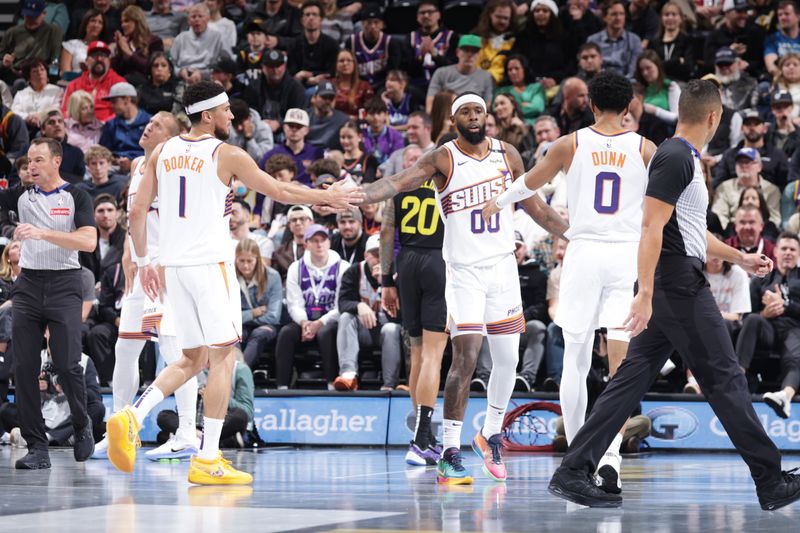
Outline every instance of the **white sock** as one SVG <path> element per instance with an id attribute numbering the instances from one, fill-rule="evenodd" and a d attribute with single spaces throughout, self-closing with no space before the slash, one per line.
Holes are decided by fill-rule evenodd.
<path id="1" fill-rule="evenodd" d="M 343 372 L 340 376 L 344 379 L 352 379 L 356 377 L 356 373 L 351 371 L 349 372 Z"/>
<path id="2" fill-rule="evenodd" d="M 487 409 L 485 421 L 482 430 L 482 435 L 487 439 L 493 435 L 500 433 L 507 406 L 513 393 L 516 377 L 516 369 L 518 361 L 519 347 L 519 334 L 510 334 L 506 335 L 488 335 L 488 340 L 492 362 L 492 368 L 487 388 Z"/>
<path id="3" fill-rule="evenodd" d="M 696 379 L 693 375 L 692 375 L 687 378 L 687 382 L 691 384 L 697 385 L 698 383 Z"/>
<path id="4" fill-rule="evenodd" d="M 583 343 L 579 343 L 568 341 L 565 333 L 565 345 L 562 378 L 560 386 L 560 400 L 567 442 L 570 444 L 585 420 L 585 415 L 588 403 L 588 396 L 586 381 L 590 367 L 594 336 L 594 331 L 587 333 Z"/>
<path id="5" fill-rule="evenodd" d="M 187 442 L 195 442 L 197 403 L 198 389 L 197 378 L 194 376 L 174 392 L 179 418 L 179 426 L 176 436 L 180 439 Z M 167 364 L 170 365 L 178 361 L 181 357 L 182 353 L 178 345 L 177 337 L 159 334 L 159 348 L 162 356 Z"/>
<path id="6" fill-rule="evenodd" d="M 164 399 L 164 395 L 162 391 L 152 384 L 144 392 L 135 403 L 132 407 L 133 413 L 140 427 L 141 427 L 143 421 L 150 411 Z"/>
<path id="7" fill-rule="evenodd" d="M 461 443 L 461 431 L 463 423 L 462 421 L 443 419 L 443 449 L 446 450 L 452 448 L 460 449 Z"/>
<path id="8" fill-rule="evenodd" d="M 215 419 L 204 417 L 204 427 L 200 450 L 199 449 L 198 457 L 205 460 L 213 460 L 217 458 L 219 450 L 219 442 L 224 419 Z"/>
<path id="9" fill-rule="evenodd" d="M 619 455 L 623 438 L 623 434 L 617 433 L 614 438 L 607 451 Z"/>
<path id="10" fill-rule="evenodd" d="M 118 338 L 115 345 L 115 364 L 112 377 L 113 411 L 117 412 L 132 403 L 139 387 L 139 378 L 138 365 L 139 357 L 146 341 L 142 339 L 132 339 Z"/>

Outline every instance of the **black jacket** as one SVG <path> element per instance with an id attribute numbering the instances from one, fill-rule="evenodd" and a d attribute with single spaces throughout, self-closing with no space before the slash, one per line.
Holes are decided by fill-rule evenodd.
<path id="1" fill-rule="evenodd" d="M 528 58 L 531 76 L 535 78 L 548 77 L 560 82 L 567 77 L 573 74 L 576 70 L 575 62 L 577 47 L 574 34 L 563 31 L 558 35 L 546 35 L 537 29 L 531 22 L 526 29 L 517 36 L 509 55 L 520 54 Z"/>
<path id="2" fill-rule="evenodd" d="M 763 310 L 762 297 L 767 290 L 774 292 L 776 283 L 786 302 L 784 315 L 770 319 L 780 335 L 790 328 L 800 327 L 800 268 L 791 269 L 784 277 L 777 268 L 763 278 L 753 277 L 750 283 L 750 290 L 752 313 L 758 313 Z"/>
<path id="3" fill-rule="evenodd" d="M 86 173 L 85 161 L 83 152 L 75 146 L 68 144 L 65 138 L 62 144 L 63 156 L 60 168 L 60 173 L 63 179 L 68 182 L 73 184 L 82 182 Z"/>
<path id="4" fill-rule="evenodd" d="M 664 65 L 664 69 L 667 77 L 672 80 L 683 81 L 688 81 L 691 77 L 696 67 L 692 43 L 692 39 L 685 33 L 681 32 L 674 41 L 665 44 L 660 37 L 649 41 L 648 45 L 648 49 L 654 50 L 662 60 Z"/>
<path id="5" fill-rule="evenodd" d="M 120 316 L 121 312 L 121 301 L 124 293 L 125 283 L 125 277 L 121 262 L 117 262 L 106 267 L 102 273 L 100 293 L 98 297 L 98 322 L 104 322 L 113 325 Z"/>
<path id="6" fill-rule="evenodd" d="M 735 43 L 744 43 L 747 48 L 746 52 L 742 57 L 748 64 L 748 73 L 757 79 L 765 70 L 763 56 L 765 36 L 763 30 L 752 22 L 748 22 L 744 29 L 735 33 L 731 31 L 724 25 L 713 31 L 707 37 L 704 49 L 704 61 L 706 71 L 713 71 L 715 63 L 715 54 L 720 48 L 729 46 Z"/>
<path id="7" fill-rule="evenodd" d="M 368 235 L 362 230 L 361 236 L 353 247 L 348 247 L 344 242 L 341 235 L 338 231 L 331 236 L 331 250 L 336 251 L 342 259 L 347 261 L 352 265 L 364 260 L 364 254 Z"/>
<path id="8" fill-rule="evenodd" d="M 26 154 L 29 146 L 29 133 L 25 121 L 18 115 L 12 112 L 6 107 L 0 104 L 0 121 L 6 123 L 0 129 L 0 155 L 4 155 L 13 160 L 21 156 Z"/>
<path id="9" fill-rule="evenodd" d="M 172 112 L 180 98 L 182 91 L 179 91 L 178 83 L 179 81 L 176 77 L 172 77 L 166 82 L 159 86 L 153 85 L 151 81 L 138 87 L 139 99 L 139 104 L 140 108 L 153 115 L 160 111 Z"/>
<path id="10" fill-rule="evenodd" d="M 121 261 L 123 252 L 124 240 L 126 237 L 126 231 L 119 223 L 109 239 L 109 249 L 101 262 L 100 255 L 100 246 L 98 245 L 94 252 L 79 252 L 79 260 L 81 265 L 89 269 L 94 275 L 96 281 L 100 281 L 106 268 Z M 98 242 L 99 240 L 99 228 L 98 231 Z"/>
<path id="11" fill-rule="evenodd" d="M 521 290 L 524 317 L 526 321 L 534 320 L 538 320 L 546 324 L 550 321 L 547 311 L 548 307 L 546 298 L 547 284 L 548 276 L 543 272 L 535 261 L 529 260 L 518 266 L 519 278 Z"/>
<path id="12" fill-rule="evenodd" d="M 361 300 L 359 291 L 361 272 L 361 266 L 360 262 L 356 262 L 349 267 L 342 276 L 339 294 L 338 306 L 340 313 L 350 313 L 356 315 L 358 314 L 357 307 Z M 369 282 L 373 289 L 378 289 L 381 282 L 372 276 L 371 269 L 365 264 L 365 273 L 367 281 Z"/>

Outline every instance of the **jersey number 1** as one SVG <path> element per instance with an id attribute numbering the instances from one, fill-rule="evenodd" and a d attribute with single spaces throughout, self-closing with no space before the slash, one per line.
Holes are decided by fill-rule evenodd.
<path id="1" fill-rule="evenodd" d="M 179 217 L 185 218 L 186 196 L 186 180 L 185 176 L 179 176 Z"/>
<path id="2" fill-rule="evenodd" d="M 619 208 L 620 193 L 621 187 L 621 178 L 617 173 L 611 172 L 600 172 L 596 177 L 594 204 L 595 210 L 601 214 L 613 214 L 617 212 Z"/>

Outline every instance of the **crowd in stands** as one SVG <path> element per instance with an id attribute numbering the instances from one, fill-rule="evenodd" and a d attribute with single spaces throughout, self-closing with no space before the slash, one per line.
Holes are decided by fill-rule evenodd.
<path id="1" fill-rule="evenodd" d="M 630 78 L 635 96 L 622 126 L 659 143 L 673 134 L 681 88 L 690 78 L 704 77 L 718 84 L 724 106 L 720 127 L 702 154 L 710 194 L 709 228 L 739 249 L 763 253 L 776 261 L 777 269 L 767 280 L 750 280 L 735 266 L 709 261 L 707 275 L 754 389 L 792 397 L 800 384 L 800 284 L 797 271 L 800 189 L 800 9 L 793 0 L 566 0 L 410 1 L 332 0 L 24 0 L 16 23 L 0 39 L 0 169 L 3 187 L 29 187 L 26 152 L 33 137 L 56 138 L 65 149 L 61 175 L 93 196 L 98 236 L 97 251 L 80 257 L 93 287 L 85 313 L 84 349 L 104 386 L 111 380 L 124 277 L 120 264 L 126 229 L 125 211 L 131 162 L 144 153 L 137 142 L 151 116 L 163 111 L 176 114 L 185 133 L 189 126 L 180 103 L 184 88 L 203 79 L 217 81 L 230 96 L 233 119 L 227 142 L 239 146 L 273 177 L 318 188 L 342 179 L 367 184 L 411 166 L 421 155 L 454 136 L 449 104 L 462 91 L 475 91 L 491 104 L 486 133 L 517 147 L 530 169 L 557 138 L 593 124 L 586 83 L 601 70 L 614 70 Z M 388 390 L 404 387 L 407 349 L 398 322 L 381 309 L 378 238 L 383 206 L 370 206 L 338 215 L 320 206 L 282 205 L 233 181 L 235 200 L 230 221 L 243 313 L 242 365 L 255 372 L 257 386 L 287 388 L 310 384 L 349 391 L 367 383 Z M 560 266 L 567 244 L 546 233 L 519 210 L 515 216 L 516 244 L 528 332 L 521 345 L 518 388 L 558 390 L 564 341 L 552 320 L 557 306 Z M 0 299 L 9 299 L 19 253 L 13 238 L 14 214 L 0 213 L 6 248 L 0 266 Z M 566 180 L 560 174 L 539 193 L 566 216 Z M 692 375 L 678 372 L 671 389 L 700 392 Z M 13 344 L 0 307 L 0 349 Z M 473 384 L 483 388 L 489 364 L 483 357 Z"/>

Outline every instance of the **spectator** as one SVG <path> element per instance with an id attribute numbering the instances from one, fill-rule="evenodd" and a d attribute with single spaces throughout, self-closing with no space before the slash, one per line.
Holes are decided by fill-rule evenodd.
<path id="1" fill-rule="evenodd" d="M 671 136 L 674 127 L 647 110 L 644 103 L 645 89 L 641 84 L 634 83 L 634 97 L 629 106 L 629 114 L 635 124 L 635 128 L 630 131 L 635 131 L 644 137 L 658 144 L 667 138 Z"/>
<path id="2" fill-rule="evenodd" d="M 336 148 L 338 144 L 338 130 L 349 121 L 349 116 L 333 107 L 334 102 L 337 92 L 333 84 L 326 80 L 318 84 L 314 95 L 311 99 L 312 109 L 307 137 L 307 141 L 311 144 L 328 149 Z"/>
<path id="3" fill-rule="evenodd" d="M 9 109 L 4 104 L 0 103 L 0 118 L 6 123 L 5 127 L 0 128 L 0 156 L 3 156 L 12 162 L 19 157 L 24 156 L 27 152 L 29 144 L 29 136 L 28 129 L 25 122 L 21 117 L 16 115 Z"/>
<path id="4" fill-rule="evenodd" d="M 603 60 L 602 51 L 599 45 L 595 43 L 586 43 L 580 46 L 577 56 L 578 60 L 578 70 L 576 77 L 587 83 L 597 74 L 602 70 L 603 64 Z M 563 95 L 563 85 L 559 91 L 559 95 Z"/>
<path id="5" fill-rule="evenodd" d="M 564 79 L 575 72 L 575 57 L 577 46 L 575 35 L 565 31 L 559 18 L 557 4 L 552 0 L 534 0 L 531 4 L 531 12 L 524 29 L 518 36 L 511 53 L 526 57 L 530 64 L 530 76 L 540 82 L 545 91 L 552 89 Z"/>
<path id="6" fill-rule="evenodd" d="M 253 83 L 260 77 L 263 61 L 269 51 L 266 45 L 267 37 L 264 27 L 264 21 L 261 19 L 253 19 L 245 27 L 246 40 L 247 44 L 236 51 L 236 59 L 238 67 L 238 71 L 244 74 L 248 84 Z"/>
<path id="7" fill-rule="evenodd" d="M 338 301 L 342 276 L 350 265 L 331 249 L 328 232 L 322 225 L 314 224 L 305 229 L 304 238 L 306 249 L 301 259 L 290 265 L 286 281 L 286 297 L 288 310 L 292 320 L 279 331 L 275 352 L 278 389 L 287 389 L 290 385 L 295 356 L 299 343 L 303 348 L 312 343 L 316 344 L 320 354 L 324 374 L 329 390 L 333 390 L 333 383 L 338 374 L 338 363 L 336 351 L 336 332 L 339 318 Z"/>
<path id="8" fill-rule="evenodd" d="M 225 0 L 205 0 L 205 5 L 208 7 L 210 19 L 208 24 L 209 28 L 216 30 L 222 37 L 223 48 L 226 54 L 232 53 L 237 44 L 237 28 L 233 21 L 223 16 L 221 10 Z"/>
<path id="9" fill-rule="evenodd" d="M 626 16 L 627 24 L 627 29 L 639 36 L 641 40 L 642 48 L 648 48 L 650 42 L 655 40 L 658 36 L 659 32 L 659 15 L 651 6 L 648 0 L 632 0 L 628 5 L 628 12 Z"/>
<path id="10" fill-rule="evenodd" d="M 208 27 L 210 16 L 209 10 L 205 3 L 200 3 L 192 6 L 188 11 L 190 29 L 180 33 L 175 39 L 170 52 L 174 64 L 180 78 L 187 84 L 192 84 L 202 80 L 210 78 L 210 67 L 222 55 L 230 56 L 233 52 L 225 50 L 221 34 L 215 30 Z"/>
<path id="11" fill-rule="evenodd" d="M 611 0 L 602 7 L 603 18 L 606 25 L 605 29 L 588 37 L 587 41 L 595 43 L 600 47 L 603 58 L 603 67 L 623 75 L 629 78 L 633 78 L 635 71 L 635 61 L 641 53 L 642 49 L 641 39 L 635 34 L 625 30 L 626 20 L 625 3 L 621 0 Z"/>
<path id="12" fill-rule="evenodd" d="M 459 38 L 457 54 L 458 60 L 457 64 L 442 67 L 436 70 L 428 87 L 426 99 L 426 112 L 431 113 L 434 102 L 434 96 L 441 91 L 449 90 L 456 94 L 471 91 L 483 97 L 485 101 L 491 102 L 494 85 L 493 77 L 487 72 L 478 68 L 477 58 L 481 47 L 481 40 L 478 36 L 467 34 Z M 449 117 L 449 103 L 447 113 Z"/>
<path id="13" fill-rule="evenodd" d="M 71 17 L 70 26 L 66 36 L 71 39 L 79 36 L 79 24 L 83 19 L 85 11 L 91 9 L 102 14 L 104 21 L 104 28 L 98 40 L 110 43 L 114 40 L 114 35 L 120 28 L 120 11 L 111 0 L 91 0 L 91 7 L 83 9 L 76 9 L 74 17 Z"/>
<path id="14" fill-rule="evenodd" d="M 432 123 L 432 140 L 438 145 L 442 137 L 455 132 L 455 125 L 451 119 L 451 106 L 457 95 L 451 90 L 445 89 L 436 93 L 432 101 L 430 114 Z"/>
<path id="15" fill-rule="evenodd" d="M 528 159 L 531 167 L 544 155 L 545 148 L 551 146 L 554 141 L 558 139 L 561 135 L 560 129 L 556 120 L 551 115 L 542 115 L 536 119 L 533 126 L 529 131 L 523 144 L 531 147 L 534 151 L 533 155 L 526 158 Z"/>
<path id="16" fill-rule="evenodd" d="M 412 85 L 416 87 L 426 87 L 432 79 L 434 71 L 438 68 L 453 64 L 457 61 L 456 54 L 456 47 L 457 37 L 454 32 L 441 26 L 441 14 L 437 0 L 421 0 L 417 5 L 417 12 L 416 19 L 419 27 L 409 35 L 410 53 L 406 69 L 411 79 Z"/>
<path id="17" fill-rule="evenodd" d="M 690 79 L 695 68 L 695 63 L 692 39 L 686 32 L 686 20 L 679 4 L 675 1 L 667 1 L 661 9 L 660 24 L 657 36 L 648 42 L 647 48 L 656 52 L 662 61 L 665 73 L 670 79 L 684 82 Z"/>
<path id="18" fill-rule="evenodd" d="M 363 216 L 359 209 L 353 209 L 336 214 L 335 218 L 336 222 L 337 230 L 330 239 L 330 249 L 336 251 L 338 255 L 352 265 L 363 261 L 368 236 L 363 230 Z"/>
<path id="19" fill-rule="evenodd" d="M 273 269 L 260 262 L 260 246 L 252 239 L 243 239 L 236 245 L 236 272 L 241 291 L 243 332 L 242 345 L 245 363 L 252 368 L 257 364 L 259 356 L 263 353 L 269 343 L 275 339 L 280 324 L 282 305 L 282 291 L 280 275 Z"/>
<path id="20" fill-rule="evenodd" d="M 384 85 L 387 72 L 400 67 L 402 56 L 402 49 L 399 43 L 383 32 L 384 24 L 381 11 L 375 7 L 367 7 L 361 12 L 362 31 L 351 36 L 349 47 L 356 59 L 359 76 L 370 84 L 376 91 L 380 92 Z"/>
<path id="21" fill-rule="evenodd" d="M 432 130 L 433 126 L 432 119 L 428 114 L 423 111 L 415 111 L 409 117 L 406 133 L 408 145 L 416 145 L 421 148 L 423 153 L 430 151 L 436 146 L 432 139 Z M 395 174 L 403 169 L 403 150 L 398 150 L 391 155 L 384 163 L 379 166 L 380 174 L 384 176 L 389 176 Z M 489 134 L 488 126 L 486 136 L 494 136 Z"/>
<path id="22" fill-rule="evenodd" d="M 758 150 L 762 163 L 762 176 L 782 190 L 785 186 L 788 172 L 788 161 L 786 155 L 779 149 L 764 142 L 765 137 L 768 127 L 764 122 L 757 111 L 753 109 L 743 111 L 743 120 L 742 131 L 744 135 L 744 142 L 739 148 L 754 148 Z M 732 148 L 725 152 L 719 164 L 714 167 L 713 171 L 715 188 L 722 182 L 735 176 L 735 160 L 738 148 Z"/>
<path id="23" fill-rule="evenodd" d="M 774 251 L 775 243 L 767 238 L 763 236 L 764 222 L 760 210 L 756 207 L 751 205 L 749 206 L 743 206 L 737 209 L 734 220 L 735 235 L 725 240 L 725 243 L 737 249 L 746 253 L 760 253 L 765 255 L 775 262 Z"/>
<path id="24" fill-rule="evenodd" d="M 260 252 L 260 256 L 264 266 L 270 266 L 272 261 L 274 246 L 271 239 L 261 235 L 250 232 L 249 224 L 252 212 L 249 204 L 243 200 L 238 198 L 233 200 L 229 222 L 229 226 L 233 248 L 236 249 L 237 244 L 244 240 L 248 239 L 254 241 L 257 245 Z"/>
<path id="25" fill-rule="evenodd" d="M 561 9 L 560 18 L 565 32 L 575 36 L 575 42 L 580 43 L 584 43 L 589 36 L 601 31 L 604 27 L 604 22 L 589 8 L 590 0 L 568 0 L 565 6 Z"/>
<path id="26" fill-rule="evenodd" d="M 771 110 L 774 119 L 774 123 L 768 125 L 769 129 L 765 142 L 772 145 L 783 151 L 790 160 L 800 143 L 800 131 L 795 125 L 792 119 L 794 111 L 794 104 L 792 96 L 788 91 L 779 91 L 772 94 L 770 98 Z"/>
<path id="27" fill-rule="evenodd" d="M 768 74 L 774 77 L 778 73 L 777 62 L 780 58 L 788 53 L 800 54 L 800 14 L 795 0 L 781 0 L 778 4 L 777 12 L 778 30 L 767 37 L 764 46 L 764 63 Z"/>
<path id="28" fill-rule="evenodd" d="M 354 33 L 353 15 L 360 10 L 361 2 L 356 2 L 339 10 L 336 0 L 320 0 L 323 8 L 322 32 L 330 36 L 343 47 Z"/>
<path id="29" fill-rule="evenodd" d="M 401 331 L 400 324 L 392 320 L 381 307 L 381 270 L 379 252 L 381 235 L 375 234 L 366 241 L 366 251 L 364 260 L 351 265 L 342 276 L 338 304 L 340 315 L 337 336 L 337 347 L 339 362 L 339 376 L 332 382 L 336 390 L 347 391 L 358 390 L 358 355 L 363 348 L 381 347 L 382 390 L 394 390 L 399 383 L 402 362 Z"/>
<path id="30" fill-rule="evenodd" d="M 515 42 L 515 37 L 512 25 L 514 5 L 513 0 L 488 0 L 478 20 L 475 32 L 480 39 L 481 44 L 477 59 L 477 63 L 481 69 L 490 73 L 494 80 L 495 84 L 499 84 L 503 78 L 506 60 Z"/>
<path id="31" fill-rule="evenodd" d="M 723 228 L 727 227 L 737 211 L 743 191 L 747 188 L 753 187 L 765 197 L 770 221 L 780 227 L 781 221 L 780 206 L 781 192 L 776 186 L 762 178 L 760 173 L 762 166 L 760 155 L 755 148 L 742 148 L 736 153 L 735 160 L 736 178 L 725 181 L 719 185 L 714 196 L 713 210 L 717 215 Z"/>
<path id="32" fill-rule="evenodd" d="M 113 85 L 125 80 L 110 67 L 110 58 L 111 50 L 107 44 L 101 41 L 94 41 L 89 45 L 86 62 L 87 69 L 82 75 L 70 82 L 67 87 L 62 105 L 62 112 L 66 112 L 66 105 L 72 92 L 79 90 L 83 90 L 94 96 L 95 110 L 95 116 L 104 123 L 115 116 L 110 102 L 104 100 Z"/>
<path id="33" fill-rule="evenodd" d="M 152 10 L 147 14 L 146 19 L 151 32 L 161 38 L 165 49 L 171 48 L 174 40 L 180 33 L 188 29 L 188 21 L 185 12 L 172 12 L 172 0 L 153 0 L 152 5 Z"/>
<path id="34" fill-rule="evenodd" d="M 332 38 L 321 32 L 322 20 L 322 6 L 318 0 L 306 0 L 301 8 L 303 32 L 289 49 L 288 58 L 290 72 L 294 73 L 294 78 L 306 87 L 313 87 L 322 81 L 328 79 L 335 71 L 338 43 Z"/>
<path id="35" fill-rule="evenodd" d="M 121 174 L 110 176 L 109 175 L 113 161 L 113 156 L 110 150 L 103 146 L 95 145 L 89 148 L 85 154 L 85 160 L 91 180 L 78 183 L 79 187 L 84 189 L 94 200 L 101 194 L 108 194 L 116 200 L 120 199 L 123 188 L 127 185 L 128 179 L 127 175 Z"/>
<path id="36" fill-rule="evenodd" d="M 788 53 L 779 60 L 777 65 L 778 73 L 775 78 L 772 86 L 772 90 L 784 90 L 790 92 L 793 98 L 795 109 L 793 118 L 798 118 L 800 105 L 800 54 Z"/>
<path id="37" fill-rule="evenodd" d="M 514 97 L 509 94 L 499 94 L 495 96 L 493 106 L 494 114 L 497 120 L 497 124 L 499 131 L 497 138 L 514 146 L 519 146 L 522 139 L 527 132 L 527 127 L 525 123 L 522 119 L 522 112 L 519 105 Z"/>
<path id="38" fill-rule="evenodd" d="M 742 117 L 740 113 L 723 104 L 720 123 L 715 133 L 702 156 L 704 162 L 711 168 L 716 165 L 725 151 L 739 144 L 742 138 Z M 724 100 L 724 95 L 722 91 L 722 85 L 717 75 L 713 74 L 707 74 L 702 78 L 716 84 L 720 89 L 721 98 Z"/>
<path id="39" fill-rule="evenodd" d="M 139 109 L 137 103 L 137 90 L 127 82 L 121 82 L 112 86 L 108 96 L 103 99 L 111 101 L 116 117 L 105 124 L 103 128 L 100 140 L 100 144 L 108 148 L 114 155 L 115 159 L 114 163 L 122 173 L 129 174 L 131 161 L 137 157 L 144 155 L 144 151 L 139 144 L 139 140 L 147 124 L 151 120 L 151 115 L 145 111 Z"/>
<path id="40" fill-rule="evenodd" d="M 563 93 L 563 102 L 559 109 L 553 109 L 552 113 L 556 118 L 560 130 L 562 134 L 567 134 L 577 130 L 594 124 L 594 117 L 589 105 L 588 98 L 588 88 L 585 82 L 578 78 L 568 78 L 562 83 Z"/>
<path id="41" fill-rule="evenodd" d="M 81 21 L 77 38 L 69 40 L 65 40 L 62 44 L 59 64 L 61 76 L 68 81 L 80 75 L 86 64 L 88 45 L 95 41 L 100 41 L 105 26 L 105 22 L 102 12 L 92 9 L 88 9 L 85 13 Z"/>
<path id="42" fill-rule="evenodd" d="M 764 72 L 764 32 L 756 25 L 748 20 L 748 14 L 749 6 L 747 0 L 725 0 L 723 6 L 723 22 L 720 27 L 710 32 L 706 40 L 704 51 L 705 65 L 711 65 L 718 50 L 724 47 L 729 47 L 740 58 L 747 62 L 747 70 L 753 77 L 758 78 L 760 74 Z"/>
<path id="43" fill-rule="evenodd" d="M 308 133 L 309 121 L 308 115 L 305 110 L 293 108 L 288 110 L 284 119 L 283 130 L 286 140 L 281 144 L 277 145 L 263 156 L 258 166 L 264 168 L 266 160 L 276 154 L 286 154 L 294 159 L 297 169 L 296 181 L 311 187 L 311 181 L 307 173 L 308 165 L 313 161 L 322 157 L 323 153 L 321 149 L 305 142 L 305 138 Z"/>
<path id="44" fill-rule="evenodd" d="M 769 206 L 763 195 L 757 187 L 747 187 L 741 191 L 738 205 L 739 207 L 751 205 L 759 209 L 762 219 L 766 221 L 764 226 L 763 235 L 769 239 L 774 241 L 780 233 L 778 229 L 779 225 L 770 220 L 770 213 Z"/>
<path id="45" fill-rule="evenodd" d="M 94 199 L 94 219 L 97 230 L 97 246 L 93 252 L 80 252 L 80 264 L 91 271 L 94 276 L 96 282 L 100 282 L 103 274 L 109 266 L 120 263 L 122 258 L 124 242 L 126 237 L 126 230 L 118 222 L 118 201 L 109 194 L 101 194 Z"/>
<path id="46" fill-rule="evenodd" d="M 68 143 L 66 129 L 64 119 L 62 113 L 57 109 L 51 109 L 51 110 L 43 112 L 40 118 L 41 124 L 41 128 L 40 137 L 51 138 L 57 141 L 61 144 L 63 153 L 61 164 L 59 169 L 61 177 L 66 181 L 73 183 L 78 183 L 83 181 L 86 171 L 83 151 Z"/>
<path id="47" fill-rule="evenodd" d="M 301 2 L 290 3 L 285 0 L 264 0 L 263 9 L 254 11 L 245 21 L 245 26 L 256 20 L 261 20 L 267 37 L 266 45 L 268 49 L 280 48 L 285 50 L 293 44 L 295 38 L 299 37 L 303 31 L 301 12 L 296 6 Z"/>
<path id="48" fill-rule="evenodd" d="M 718 50 L 715 56 L 715 72 L 721 86 L 723 105 L 732 109 L 756 108 L 758 100 L 758 92 L 757 81 L 741 68 L 741 64 L 733 51 L 726 46 Z"/>
<path id="49" fill-rule="evenodd" d="M 567 246 L 567 241 L 554 236 L 552 244 L 553 257 L 558 265 L 550 271 L 548 278 L 546 296 L 548 306 L 547 311 L 550 321 L 547 327 L 546 338 L 546 349 L 545 353 L 546 361 L 547 377 L 543 383 L 542 390 L 549 392 L 555 392 L 559 390 L 563 367 L 564 343 L 563 333 L 560 327 L 553 321 L 558 306 L 560 281 L 563 259 Z"/>
<path id="50" fill-rule="evenodd" d="M 753 361 L 760 355 L 758 349 L 767 350 L 766 356 L 776 349 L 780 354 L 782 377 L 781 390 L 763 394 L 763 400 L 782 418 L 789 418 L 791 411 L 791 402 L 800 384 L 800 271 L 797 266 L 800 255 L 800 242 L 796 234 L 782 233 L 778 239 L 776 249 L 777 260 L 774 269 L 763 278 L 752 278 L 750 285 L 750 290 L 752 313 L 746 316 L 736 343 L 736 352 L 741 366 L 751 379 Z"/>
<path id="51" fill-rule="evenodd" d="M 230 100 L 230 107 L 233 117 L 229 131 L 228 143 L 243 149 L 257 162 L 261 160 L 265 153 L 272 149 L 274 145 L 273 134 L 268 125 L 263 122 L 257 112 L 249 107 L 245 101 L 236 98 Z"/>
<path id="52" fill-rule="evenodd" d="M 286 216 L 289 206 L 257 193 L 254 209 L 254 218 L 258 217 L 259 225 L 268 224 L 269 228 L 268 235 L 276 244 L 281 242 L 287 226 Z M 292 158 L 284 154 L 278 154 L 269 158 L 266 162 L 265 171 L 279 181 L 287 183 L 294 181 L 296 173 L 296 166 Z M 273 260 L 275 257 L 276 251 L 273 255 Z M 287 265 L 295 259 L 291 259 Z"/>
<path id="53" fill-rule="evenodd" d="M 283 280 L 285 281 L 290 265 L 304 256 L 305 248 L 305 231 L 314 223 L 314 218 L 313 213 L 309 207 L 301 205 L 290 206 L 287 212 L 287 225 L 288 231 L 284 233 L 284 237 L 283 242 L 273 254 L 273 264 L 275 269 L 280 273 Z"/>
<path id="54" fill-rule="evenodd" d="M 370 83 L 360 78 L 356 63 L 356 57 L 350 49 L 343 49 L 338 52 L 336 63 L 336 69 L 334 78 L 336 90 L 334 105 L 335 109 L 347 114 L 353 119 L 357 116 L 359 110 L 367 99 L 374 95 L 374 91 Z"/>
<path id="55" fill-rule="evenodd" d="M 362 140 L 361 132 L 356 123 L 349 121 L 339 129 L 339 143 L 342 147 L 344 158 L 343 167 L 358 184 L 375 182 L 377 171 L 377 161 L 373 156 L 365 153 L 361 150 Z"/>
<path id="56" fill-rule="evenodd" d="M 381 95 L 387 106 L 389 117 L 389 125 L 393 128 L 399 131 L 405 131 L 410 114 L 423 108 L 424 106 L 423 102 L 418 98 L 416 93 L 408 90 L 409 84 L 409 79 L 407 73 L 401 70 L 390 70 L 387 75 L 384 91 Z"/>
<path id="57" fill-rule="evenodd" d="M 48 64 L 59 56 L 62 39 L 62 32 L 57 26 L 44 22 L 44 12 L 45 4 L 44 0 L 23 0 L 21 8 L 21 14 L 24 21 L 21 25 L 13 26 L 5 31 L 0 42 L 0 56 L 2 60 L 0 67 L 0 77 L 10 85 L 20 74 L 20 68 L 25 60 L 37 58 Z"/>
<path id="58" fill-rule="evenodd" d="M 520 106 L 523 120 L 529 125 L 533 125 L 534 120 L 545 111 L 546 99 L 544 88 L 541 82 L 529 82 L 530 73 L 527 60 L 523 55 L 515 54 L 508 58 L 506 65 L 506 73 L 501 87 L 496 90 L 495 97 L 502 94 L 510 94 Z"/>
<path id="59" fill-rule="evenodd" d="M 64 91 L 61 87 L 48 83 L 48 74 L 46 65 L 37 57 L 21 65 L 24 79 L 28 82 L 28 86 L 16 93 L 11 109 L 14 113 L 25 121 L 30 131 L 36 131 L 39 127 L 39 112 L 43 109 L 60 106 Z"/>
<path id="60" fill-rule="evenodd" d="M 388 125 L 388 110 L 383 100 L 379 97 L 374 96 L 365 103 L 364 112 L 365 110 L 367 128 L 363 132 L 364 151 L 374 156 L 379 165 L 388 159 L 392 153 L 403 148 L 404 144 L 402 135 Z"/>
<path id="61" fill-rule="evenodd" d="M 125 277 L 121 262 L 109 264 L 104 268 L 100 282 L 96 319 L 94 323 L 89 329 L 85 342 L 87 353 L 94 362 L 101 386 L 108 386 L 112 379 L 115 362 L 115 345 L 117 338 L 121 312 L 121 301 L 125 291 Z"/>
<path id="62" fill-rule="evenodd" d="M 90 94 L 82 90 L 76 90 L 70 96 L 67 103 L 67 117 L 65 125 L 68 143 L 85 153 L 92 146 L 99 143 L 103 125 L 95 116 L 94 100 Z"/>
<path id="63" fill-rule="evenodd" d="M 138 88 L 140 107 L 152 115 L 160 111 L 176 113 L 182 108 L 179 104 L 182 95 L 183 85 L 175 75 L 174 66 L 165 52 L 154 52 L 150 57 L 148 64 L 148 74 L 146 82 Z"/>
<path id="64" fill-rule="evenodd" d="M 637 59 L 635 79 L 645 88 L 644 99 L 644 109 L 669 124 L 676 124 L 678 116 L 678 102 L 681 90 L 677 83 L 667 78 L 660 58 L 653 50 L 645 50 Z"/>
<path id="65" fill-rule="evenodd" d="M 114 37 L 116 45 L 116 53 L 112 61 L 112 66 L 116 72 L 127 78 L 137 86 L 142 84 L 148 75 L 148 62 L 151 54 L 164 50 L 163 42 L 161 38 L 150 31 L 144 11 L 139 7 L 134 5 L 130 5 L 122 11 L 121 20 L 121 31 L 115 32 Z"/>
<path id="66" fill-rule="evenodd" d="M 260 109 L 261 118 L 271 127 L 273 133 L 279 132 L 281 125 L 280 118 L 285 116 L 289 109 L 305 107 L 306 96 L 302 85 L 287 72 L 287 55 L 279 50 L 270 50 L 263 61 L 262 66 L 262 75 L 257 83 L 251 84 L 243 97 L 253 108 Z"/>

